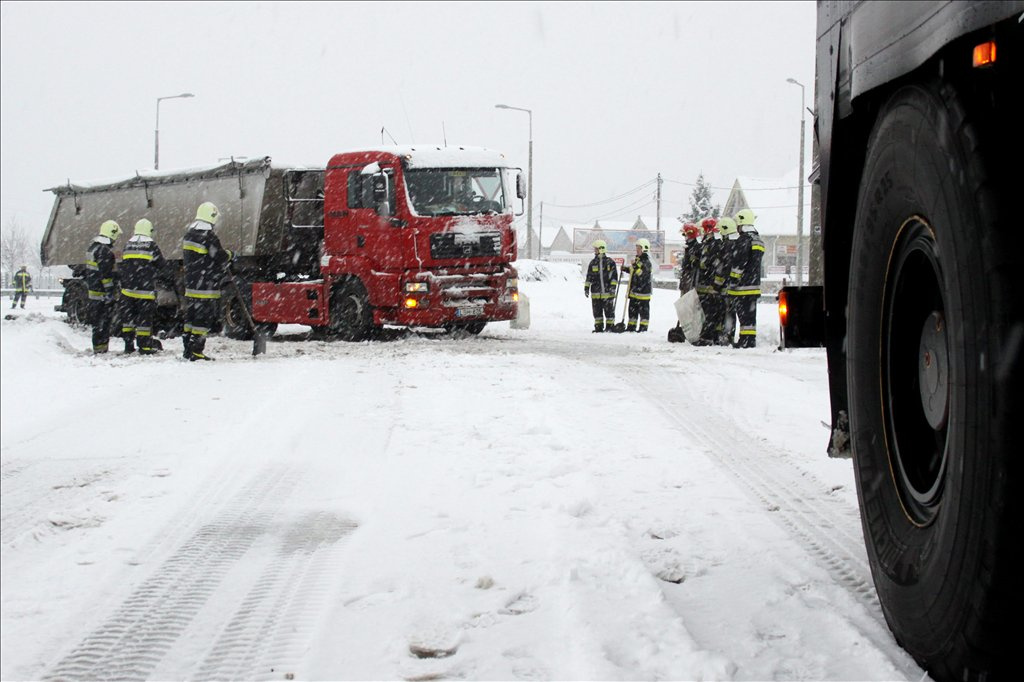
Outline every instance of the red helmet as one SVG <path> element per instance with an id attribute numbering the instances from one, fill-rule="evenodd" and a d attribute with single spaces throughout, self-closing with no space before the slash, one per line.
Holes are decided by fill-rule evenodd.
<path id="1" fill-rule="evenodd" d="M 705 234 L 709 234 L 717 231 L 717 219 L 708 217 L 702 220 L 701 225 L 703 229 Z"/>
<path id="2" fill-rule="evenodd" d="M 697 238 L 700 234 L 700 228 L 696 224 L 692 223 L 685 223 L 683 226 L 681 231 L 687 239 L 693 239 Z"/>

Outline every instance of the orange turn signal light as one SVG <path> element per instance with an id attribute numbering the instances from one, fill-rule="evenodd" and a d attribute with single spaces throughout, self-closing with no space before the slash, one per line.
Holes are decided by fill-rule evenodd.
<path id="1" fill-rule="evenodd" d="M 975 46 L 973 52 L 973 67 L 980 68 L 993 65 L 996 61 L 996 45 L 995 41 L 989 41 Z"/>
<path id="2" fill-rule="evenodd" d="M 408 297 L 404 301 L 405 308 L 410 309 L 416 308 L 419 306 L 419 302 L 416 298 Z"/>
<path id="3" fill-rule="evenodd" d="M 786 327 L 788 322 L 788 310 L 787 297 L 785 293 L 779 293 L 778 309 L 780 322 L 781 327 Z"/>

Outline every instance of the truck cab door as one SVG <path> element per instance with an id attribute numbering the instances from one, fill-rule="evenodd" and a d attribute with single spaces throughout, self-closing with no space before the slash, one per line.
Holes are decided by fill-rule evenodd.
<path id="1" fill-rule="evenodd" d="M 387 270 L 400 267 L 404 260 L 404 221 L 395 217 L 398 206 L 394 169 L 381 167 L 375 162 L 361 169 L 350 169 L 348 177 L 348 205 L 351 221 L 351 233 L 345 236 L 343 241 L 346 253 L 367 258 L 377 267 Z"/>

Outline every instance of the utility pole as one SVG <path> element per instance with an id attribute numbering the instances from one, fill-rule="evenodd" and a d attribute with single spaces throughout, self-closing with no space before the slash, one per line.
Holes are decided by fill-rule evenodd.
<path id="1" fill-rule="evenodd" d="M 797 287 L 803 287 L 803 265 L 804 261 L 803 236 L 804 184 L 805 180 L 804 175 L 805 117 L 804 113 L 805 107 L 805 86 L 801 83 L 792 78 L 788 78 L 786 82 L 797 85 L 801 88 L 800 148 L 799 155 L 798 186 L 797 238 Z"/>
<path id="2" fill-rule="evenodd" d="M 539 219 L 539 231 L 538 240 L 540 243 L 538 249 L 538 260 L 543 260 L 543 201 L 540 201 L 539 204 L 540 208 Z"/>
<path id="3" fill-rule="evenodd" d="M 661 208 L 662 186 L 663 181 L 660 172 L 657 175 L 656 209 L 656 230 L 660 235 L 661 231 Z M 661 241 L 662 248 L 661 251 L 661 262 L 665 263 L 665 251 L 666 247 L 664 238 L 662 236 Z"/>

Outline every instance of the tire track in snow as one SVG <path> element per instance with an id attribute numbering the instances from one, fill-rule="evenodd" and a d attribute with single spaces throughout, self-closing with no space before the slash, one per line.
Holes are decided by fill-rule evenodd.
<path id="1" fill-rule="evenodd" d="M 295 473 L 270 470 L 246 487 L 218 517 L 201 528 L 162 564 L 156 573 L 135 590 L 107 620 L 54 666 L 44 679 L 100 679 L 145 680 L 215 592 L 230 568 L 239 562 L 256 540 L 267 532 L 275 510 L 294 487 L 298 477 Z"/>
<path id="2" fill-rule="evenodd" d="M 692 406 L 699 403 L 697 395 L 678 376 L 668 385 L 663 370 L 641 368 L 638 373 L 655 405 L 668 416 L 676 427 L 707 447 L 713 458 L 771 512 L 771 517 L 783 526 L 828 572 L 841 585 L 856 598 L 883 627 L 887 628 L 877 597 L 866 556 L 858 510 L 825 495 L 827 487 L 809 473 L 789 464 L 784 454 L 765 441 L 749 434 L 738 424 L 711 411 L 705 412 L 692 419 L 681 420 L 678 415 L 692 413 Z"/>
<path id="3" fill-rule="evenodd" d="M 197 679 L 244 679 L 261 680 L 280 679 L 288 673 L 293 673 L 315 627 L 316 621 L 334 575 L 335 557 L 341 545 L 340 540 L 355 530 L 356 523 L 325 512 L 319 512 L 300 519 L 288 529 L 278 552 L 252 587 L 193 677 Z"/>

